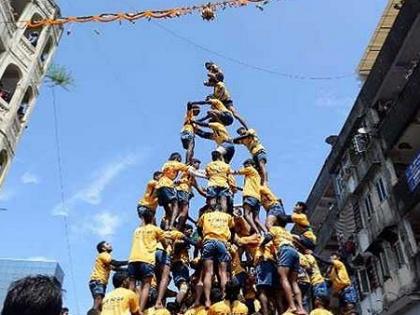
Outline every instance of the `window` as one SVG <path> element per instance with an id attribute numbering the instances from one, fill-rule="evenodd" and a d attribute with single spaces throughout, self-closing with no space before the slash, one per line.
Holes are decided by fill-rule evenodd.
<path id="1" fill-rule="evenodd" d="M 365 197 L 364 201 L 366 212 L 368 219 L 370 219 L 373 213 L 373 205 L 370 193 L 368 193 Z"/>
<path id="2" fill-rule="evenodd" d="M 368 262 L 366 266 L 367 274 L 368 277 L 371 290 L 373 290 L 379 287 L 380 286 L 379 282 L 377 269 L 376 266 L 376 258 L 371 258 Z"/>
<path id="3" fill-rule="evenodd" d="M 358 232 L 364 227 L 364 224 L 361 211 L 360 212 L 360 207 L 358 202 L 357 201 L 353 203 L 353 210 L 355 222 L 356 228 L 355 232 L 357 233 Z"/>
<path id="4" fill-rule="evenodd" d="M 383 251 L 382 250 L 379 254 L 379 263 L 381 272 L 383 277 L 383 281 L 388 280 L 386 279 L 390 278 L 390 270 L 386 253 Z"/>
<path id="5" fill-rule="evenodd" d="M 0 80 L 0 97 L 5 101 L 8 103 L 12 100 L 14 94 L 18 84 L 22 76 L 22 74 L 20 70 L 16 65 L 12 64 L 11 64 L 7 66 L 7 67 Z"/>
<path id="6" fill-rule="evenodd" d="M 399 240 L 397 240 L 391 245 L 392 249 L 395 254 L 398 266 L 398 268 L 401 268 L 405 263 L 405 259 L 403 251 L 401 244 Z"/>
<path id="7" fill-rule="evenodd" d="M 387 198 L 387 194 L 384 183 L 382 177 L 380 177 L 375 184 L 375 185 L 378 195 L 380 202 L 382 202 Z"/>
<path id="8" fill-rule="evenodd" d="M 366 269 L 361 269 L 357 271 L 358 283 L 358 287 L 360 296 L 364 297 L 370 293 L 370 288 L 368 276 Z"/>

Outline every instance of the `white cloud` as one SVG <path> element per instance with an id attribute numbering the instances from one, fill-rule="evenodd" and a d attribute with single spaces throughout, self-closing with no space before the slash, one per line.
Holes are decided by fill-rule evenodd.
<path id="1" fill-rule="evenodd" d="M 32 257 L 28 257 L 27 260 L 36 261 L 44 262 L 48 262 L 55 261 L 51 259 L 43 256 L 34 256 Z"/>
<path id="2" fill-rule="evenodd" d="M 14 190 L 7 189 L 3 189 L 0 193 L 0 202 L 5 202 L 9 201 L 15 197 L 16 193 Z"/>
<path id="3" fill-rule="evenodd" d="M 106 211 L 99 213 L 94 216 L 92 221 L 84 227 L 89 231 L 94 234 L 103 238 L 112 236 L 116 233 L 117 228 L 121 226 L 122 222 L 121 218 L 117 215 Z"/>
<path id="4" fill-rule="evenodd" d="M 93 205 L 99 205 L 102 201 L 102 194 L 104 191 L 113 181 L 117 177 L 124 171 L 137 163 L 138 157 L 131 154 L 113 161 L 104 167 L 93 176 L 93 181 L 89 183 L 86 187 L 79 190 L 64 202 L 64 204 L 60 203 L 55 206 L 52 211 L 52 215 L 67 216 L 73 207 L 80 202 L 84 202 Z"/>
<path id="5" fill-rule="evenodd" d="M 38 184 L 40 181 L 39 177 L 36 175 L 30 172 L 25 172 L 21 177 L 21 182 L 24 184 Z"/>
<path id="6" fill-rule="evenodd" d="M 338 96 L 333 93 L 334 92 L 328 91 L 321 91 L 315 102 L 315 106 L 321 108 L 328 109 L 337 110 L 341 112 L 344 111 L 348 111 L 351 107 L 353 105 L 354 101 L 353 97 L 347 96 Z"/>

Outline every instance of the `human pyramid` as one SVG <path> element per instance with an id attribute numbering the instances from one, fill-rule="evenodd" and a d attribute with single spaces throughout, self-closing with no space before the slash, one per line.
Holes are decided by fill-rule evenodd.
<path id="1" fill-rule="evenodd" d="M 224 83 L 224 74 L 216 64 L 209 62 L 205 64 L 208 78 L 204 85 L 213 88 L 213 93 L 203 101 L 188 102 L 181 134 L 181 142 L 186 152 L 184 164 L 180 153 L 172 153 L 160 171 L 155 172 L 138 204 L 137 211 L 142 224 L 134 231 L 131 251 L 128 261 L 117 261 L 111 258 L 112 246 L 104 240 L 97 245 L 98 254 L 89 284 L 94 301 L 93 307 L 88 314 L 116 315 L 134 314 L 160 315 L 177 314 L 196 315 L 231 314 L 308 314 L 315 315 L 332 314 L 328 308 L 331 293 L 339 297 L 341 314 L 356 314 L 356 293 L 344 264 L 334 252 L 329 259 L 323 259 L 312 252 L 317 242 L 306 214 L 306 203 L 297 202 L 291 215 L 286 215 L 282 202 L 269 188 L 266 151 L 254 129 L 250 129 L 237 110 Z M 194 157 L 196 136 L 216 142 L 216 148 L 211 153 L 211 161 L 204 169 L 200 169 L 201 162 Z M 232 170 L 229 164 L 235 155 L 235 145 L 245 145 L 252 157 L 243 162 L 243 167 L 238 170 Z M 197 219 L 189 217 L 189 204 L 194 195 L 193 188 L 206 199 Z M 233 124 L 235 119 L 241 124 L 236 139 L 230 136 L 227 127 Z M 113 276 L 114 291 L 105 294 L 111 270 L 116 271 Z M 158 228 L 156 220 L 157 205 L 163 206 L 164 216 Z M 234 195 L 241 192 L 243 199 L 242 205 L 234 207 Z M 294 223 L 298 232 L 294 235 L 285 228 L 288 223 Z M 263 223 L 259 218 L 260 204 L 266 211 L 266 219 Z M 196 178 L 207 179 L 207 189 L 198 185 Z M 244 176 L 243 188 L 237 186 L 235 176 Z M 326 272 L 322 275 L 317 260 L 328 266 Z M 171 278 L 177 289 L 176 293 L 168 288 Z M 203 106 L 210 106 L 199 119 Z M 166 303 L 166 298 L 175 298 L 175 302 Z M 196 227 L 187 223 L 189 219 Z"/>

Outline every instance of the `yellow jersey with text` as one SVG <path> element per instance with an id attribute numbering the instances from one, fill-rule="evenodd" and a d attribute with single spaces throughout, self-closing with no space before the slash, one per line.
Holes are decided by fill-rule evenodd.
<path id="1" fill-rule="evenodd" d="M 261 200 L 260 196 L 261 184 L 261 178 L 257 170 L 252 166 L 242 167 L 238 172 L 238 173 L 245 176 L 244 180 L 243 195 L 245 197 L 252 197 L 258 200 L 259 201 Z"/>
<path id="2" fill-rule="evenodd" d="M 312 228 L 308 219 L 306 215 L 302 213 L 293 213 L 291 216 L 292 220 L 296 225 L 299 230 L 301 231 L 303 236 L 304 236 L 315 243 L 316 241 L 316 237 L 312 230 Z"/>
<path id="3" fill-rule="evenodd" d="M 269 231 L 272 235 L 273 237 L 273 241 L 277 249 L 278 247 L 285 245 L 294 246 L 293 243 L 293 238 L 292 234 L 283 227 L 277 226 L 272 226 Z"/>
<path id="4" fill-rule="evenodd" d="M 139 297 L 132 291 L 125 288 L 117 288 L 105 296 L 102 303 L 102 310 L 101 315 L 131 315 L 131 314 L 139 311 Z"/>
<path id="5" fill-rule="evenodd" d="M 189 166 L 183 163 L 176 161 L 168 161 L 163 165 L 162 170 L 163 176 L 159 179 L 158 186 L 159 188 L 164 187 L 174 188 L 174 184 L 173 182 L 178 175 L 179 171 L 183 171 L 187 172 L 189 168 Z"/>
<path id="6" fill-rule="evenodd" d="M 164 239 L 164 231 L 158 227 L 151 224 L 147 224 L 147 225 L 139 227 L 134 231 L 131 250 L 129 258 L 129 262 L 143 262 L 151 264 L 155 264 L 155 253 L 159 242 Z"/>
<path id="7" fill-rule="evenodd" d="M 219 240 L 223 242 L 228 242 L 231 236 L 230 228 L 233 228 L 234 222 L 232 216 L 226 213 L 219 211 L 212 211 L 214 212 L 209 212 L 202 215 L 199 219 L 197 226 L 202 228 L 202 232 L 204 237 L 204 240 L 208 240 L 212 239 Z"/>
<path id="8" fill-rule="evenodd" d="M 206 175 L 208 178 L 208 187 L 214 186 L 217 187 L 229 188 L 229 184 L 228 182 L 229 176 L 231 172 L 230 165 L 222 161 L 211 161 L 206 167 L 205 172 L 206 170 Z"/>
<path id="9" fill-rule="evenodd" d="M 321 273 L 320 269 L 316 260 L 311 254 L 305 254 L 306 258 L 309 263 L 310 272 L 309 273 L 311 284 L 313 286 L 324 282 L 325 280 Z"/>
<path id="10" fill-rule="evenodd" d="M 111 263 L 112 259 L 111 255 L 107 252 L 103 252 L 98 254 L 96 258 L 95 263 L 92 274 L 91 275 L 90 280 L 93 280 L 98 281 L 106 285 L 108 282 L 111 269 Z"/>
<path id="11" fill-rule="evenodd" d="M 248 129 L 244 135 L 244 136 L 248 136 L 238 142 L 246 146 L 251 154 L 254 155 L 263 150 L 265 150 L 259 139 L 255 130 L 253 129 Z"/>
<path id="12" fill-rule="evenodd" d="M 344 263 L 338 260 L 333 260 L 332 263 L 333 265 L 329 274 L 330 281 L 332 282 L 333 291 L 337 293 L 344 289 L 345 288 L 351 285 L 351 281 Z"/>
<path id="13" fill-rule="evenodd" d="M 230 94 L 225 85 L 223 82 L 218 82 L 214 88 L 214 97 L 219 100 L 223 102 L 227 101 L 231 99 Z"/>
<path id="14" fill-rule="evenodd" d="M 231 139 L 230 138 L 227 128 L 222 124 L 218 122 L 212 122 L 208 124 L 211 129 L 212 129 L 214 136 L 213 135 L 213 140 L 219 145 Z"/>
<path id="15" fill-rule="evenodd" d="M 155 193 L 155 190 L 157 186 L 158 182 L 155 180 L 150 180 L 147 184 L 145 193 L 144 193 L 143 197 L 139 201 L 139 205 L 144 206 L 152 210 L 156 210 L 156 209 L 158 205 L 158 199 Z"/>
<path id="16" fill-rule="evenodd" d="M 261 186 L 260 193 L 261 199 L 261 203 L 264 208 L 264 209 L 268 210 L 272 208 L 275 205 L 279 203 L 278 199 L 268 186 L 264 185 L 265 186 Z"/>

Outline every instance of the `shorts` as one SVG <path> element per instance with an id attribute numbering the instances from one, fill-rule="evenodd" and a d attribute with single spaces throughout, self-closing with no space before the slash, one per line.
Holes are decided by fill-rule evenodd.
<path id="1" fill-rule="evenodd" d="M 267 215 L 268 216 L 282 217 L 285 216 L 285 211 L 283 206 L 279 203 L 278 203 L 274 205 L 268 210 Z"/>
<path id="2" fill-rule="evenodd" d="M 284 245 L 279 248 L 277 255 L 277 266 L 280 267 L 284 267 L 288 268 L 292 271 L 298 272 L 299 270 L 300 265 L 299 261 L 300 261 L 298 252 L 297 251 L 294 247 L 288 245 Z"/>
<path id="3" fill-rule="evenodd" d="M 221 111 L 220 113 L 219 111 L 219 115 L 220 121 L 221 121 L 223 125 L 228 126 L 232 124 L 234 119 L 232 113 L 228 111 Z"/>
<path id="4" fill-rule="evenodd" d="M 192 198 L 192 194 L 188 192 L 184 191 L 176 191 L 177 195 L 177 197 L 178 203 L 187 204 L 189 204 L 190 199 Z"/>
<path id="5" fill-rule="evenodd" d="M 310 283 L 306 282 L 299 282 L 298 284 L 302 294 L 302 296 L 306 296 L 306 294 L 309 290 L 311 286 Z"/>
<path id="6" fill-rule="evenodd" d="M 179 288 L 182 282 L 189 282 L 189 270 L 188 266 L 181 262 L 178 262 L 174 264 L 172 268 L 172 274 L 175 286 L 178 288 Z"/>
<path id="7" fill-rule="evenodd" d="M 258 215 L 260 208 L 260 203 L 256 198 L 249 196 L 244 196 L 243 200 L 243 204 L 246 204 L 250 206 L 253 214 Z"/>
<path id="8" fill-rule="evenodd" d="M 145 278 L 152 277 L 154 274 L 155 265 L 147 263 L 143 262 L 130 262 L 128 265 L 128 269 L 129 277 L 138 281 L 143 281 Z"/>
<path id="9" fill-rule="evenodd" d="M 233 277 L 233 281 L 236 281 L 240 287 L 240 288 L 244 289 L 245 288 L 246 280 L 247 277 L 246 272 L 243 271 L 238 274 L 237 274 Z"/>
<path id="10" fill-rule="evenodd" d="M 212 239 L 213 240 L 206 240 L 203 245 L 202 250 L 202 259 L 205 260 L 212 260 L 220 263 L 223 262 L 230 262 L 231 258 L 225 243 L 221 241 Z"/>
<path id="11" fill-rule="evenodd" d="M 313 241 L 306 237 L 302 235 L 299 236 L 299 241 L 302 246 L 308 249 L 313 250 L 315 247 L 315 243 Z"/>
<path id="12" fill-rule="evenodd" d="M 224 187 L 214 186 L 209 186 L 208 188 L 207 186 L 206 194 L 207 198 L 216 198 L 225 197 L 229 197 L 230 194 L 228 189 Z"/>
<path id="13" fill-rule="evenodd" d="M 256 265 L 256 284 L 257 288 L 271 288 L 276 289 L 280 288 L 280 282 L 278 272 L 275 263 L 272 261 L 262 261 Z"/>
<path id="14" fill-rule="evenodd" d="M 193 143 L 195 138 L 194 134 L 188 131 L 182 131 L 180 135 L 183 148 L 187 151 L 191 143 Z"/>
<path id="15" fill-rule="evenodd" d="M 259 163 L 259 162 L 264 161 L 262 162 L 267 163 L 267 155 L 265 151 L 264 150 L 260 150 L 255 154 L 253 156 L 253 160 L 254 162 L 258 167 Z"/>
<path id="16" fill-rule="evenodd" d="M 99 281 L 95 280 L 91 280 L 89 283 L 89 288 L 91 292 L 93 298 L 100 296 L 104 297 L 106 293 L 106 284 L 104 284 Z"/>
<path id="17" fill-rule="evenodd" d="M 229 164 L 234 156 L 235 150 L 234 144 L 230 142 L 224 142 L 215 149 L 217 150 L 220 148 L 222 148 L 224 152 L 223 157 L 225 162 Z"/>
<path id="18" fill-rule="evenodd" d="M 140 219 L 142 219 L 143 213 L 146 211 L 151 211 L 155 212 L 154 211 L 147 207 L 146 206 L 138 205 L 137 208 L 137 212 Z"/>
<path id="19" fill-rule="evenodd" d="M 177 197 L 176 191 L 174 188 L 166 187 L 162 187 L 157 190 L 157 193 L 159 205 L 163 206 L 169 204 L 178 198 Z"/>
<path id="20" fill-rule="evenodd" d="M 229 109 L 234 106 L 233 103 L 234 102 L 230 99 L 226 100 L 222 101 L 222 102 L 225 106 L 228 110 Z"/>
<path id="21" fill-rule="evenodd" d="M 321 282 L 321 283 L 314 285 L 313 284 L 312 291 L 313 298 L 319 298 L 324 299 L 329 298 L 328 290 L 327 286 L 325 282 Z"/>
<path id="22" fill-rule="evenodd" d="M 354 285 L 350 285 L 342 290 L 339 294 L 339 302 L 340 306 L 345 306 L 345 304 L 356 304 L 357 302 L 357 296 L 356 291 L 353 286 Z"/>
<path id="23" fill-rule="evenodd" d="M 159 249 L 157 249 L 155 255 L 155 261 L 156 259 L 155 265 L 158 269 L 158 267 L 163 267 L 166 265 L 170 266 L 171 265 L 171 261 L 170 257 L 165 250 Z"/>

